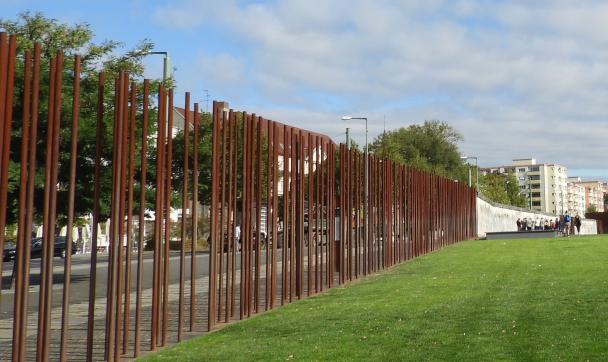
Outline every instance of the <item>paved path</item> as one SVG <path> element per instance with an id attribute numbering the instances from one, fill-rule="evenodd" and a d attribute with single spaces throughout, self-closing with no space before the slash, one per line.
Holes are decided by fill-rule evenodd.
<path id="1" fill-rule="evenodd" d="M 82 361 L 86 352 L 86 339 L 88 304 L 88 298 L 71 297 L 69 325 L 69 347 L 68 360 Z M 206 333 L 208 293 L 208 254 L 198 254 L 197 260 L 196 299 L 196 325 L 193 333 L 184 333 L 184 339 Z M 172 255 L 171 283 L 169 287 L 169 318 L 168 327 L 169 343 L 176 343 L 179 290 L 179 263 L 175 260 L 180 258 Z M 106 312 L 105 283 L 96 300 L 95 317 L 94 360 L 103 360 L 105 312 Z M 150 280 L 144 287 L 142 294 L 141 323 L 142 353 L 149 351 L 152 289 Z M 61 321 L 61 300 L 62 284 L 56 284 L 53 295 L 59 295 L 53 304 L 51 327 L 51 360 L 57 360 L 59 356 L 59 344 Z M 5 310 L 0 321 L 0 361 L 10 360 L 12 333 L 12 313 Z M 28 316 L 27 341 L 28 360 L 35 359 L 35 354 L 37 327 L 37 308 L 30 307 Z M 134 283 L 130 296 L 131 302 L 129 342 L 129 352 L 125 357 L 132 357 L 134 346 L 134 328 L 136 292 Z M 184 330 L 189 330 L 190 284 L 189 277 L 189 257 L 186 264 L 186 280 L 184 294 Z M 235 276 L 235 307 L 233 321 L 239 318 L 240 270 L 237 262 L 237 272 Z M 260 269 L 260 306 L 263 311 L 265 303 L 265 264 Z M 277 260 L 277 281 L 275 306 L 280 306 L 281 284 L 281 261 Z M 75 262 L 72 270 L 81 271 L 88 276 L 88 266 L 84 260 Z M 146 258 L 144 265 L 146 279 L 151 279 L 151 260 Z M 8 300 L 12 301 L 12 294 L 3 293 L 2 306 Z M 30 291 L 30 300 L 38 292 L 34 285 Z M 98 264 L 98 274 L 102 268 L 107 268 L 107 262 Z M 88 289 L 88 277 L 86 282 L 80 282 Z M 62 267 L 57 266 L 57 271 L 62 273 Z M 305 272 L 304 287 L 307 283 Z M 262 263 L 266 256 L 261 255 Z M 337 283 L 336 274 L 333 281 Z M 223 274 L 224 281 L 227 274 Z"/>

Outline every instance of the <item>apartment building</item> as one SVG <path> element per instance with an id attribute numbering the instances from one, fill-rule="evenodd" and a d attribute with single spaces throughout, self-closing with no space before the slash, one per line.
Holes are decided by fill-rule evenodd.
<path id="1" fill-rule="evenodd" d="M 582 181 L 580 177 L 569 177 L 567 185 L 567 207 L 570 212 L 574 215 L 584 215 L 586 210 L 585 187 L 580 184 Z"/>
<path id="2" fill-rule="evenodd" d="M 484 168 L 479 168 L 482 174 L 492 173 L 503 174 L 508 174 L 513 173 L 518 181 L 521 192 L 528 198 L 530 209 L 541 212 L 557 214 L 557 215 L 565 213 L 568 209 L 568 191 L 567 168 L 557 164 L 539 163 L 533 158 L 527 158 L 523 159 L 514 159 L 512 165 Z"/>
<path id="3" fill-rule="evenodd" d="M 582 181 L 577 183 L 584 188 L 585 192 L 585 210 L 587 210 L 591 207 L 594 206 L 597 212 L 602 212 L 605 210 L 604 205 L 604 194 L 605 190 L 603 182 L 595 181 Z"/>

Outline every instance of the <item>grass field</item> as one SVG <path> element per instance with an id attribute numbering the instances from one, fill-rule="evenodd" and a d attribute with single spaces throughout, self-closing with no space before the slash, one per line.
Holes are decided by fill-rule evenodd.
<path id="1" fill-rule="evenodd" d="M 388 360 L 432 361 L 437 360 L 495 361 L 500 360 L 533 361 L 608 361 L 608 236 L 550 239 L 464 242 L 416 259 L 364 280 L 232 325 L 203 337 L 192 339 L 156 354 L 145 356 L 144 361 L 277 360 L 383 361 Z"/>

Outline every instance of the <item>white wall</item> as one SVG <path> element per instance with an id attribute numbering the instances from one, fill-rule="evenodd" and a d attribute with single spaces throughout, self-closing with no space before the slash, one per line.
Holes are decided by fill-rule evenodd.
<path id="1" fill-rule="evenodd" d="M 516 219 L 531 218 L 536 219 L 537 217 L 541 218 L 556 219 L 555 215 L 537 212 L 532 212 L 528 210 L 515 207 L 492 203 L 477 197 L 477 224 L 479 237 L 485 237 L 487 232 L 494 232 L 517 231 Z M 581 234 L 586 235 L 593 235 L 597 234 L 597 225 L 595 220 L 589 219 L 582 219 Z"/>

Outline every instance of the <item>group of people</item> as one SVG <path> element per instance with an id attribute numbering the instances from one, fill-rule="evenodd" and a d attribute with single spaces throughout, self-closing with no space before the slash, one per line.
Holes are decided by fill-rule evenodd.
<path id="1" fill-rule="evenodd" d="M 557 230 L 562 232 L 564 236 L 576 235 L 580 235 L 580 230 L 582 222 L 579 214 L 573 217 L 567 213 L 566 214 L 554 219 L 535 217 L 537 218 L 527 217 L 517 219 L 517 225 L 518 231 L 547 230 Z"/>

